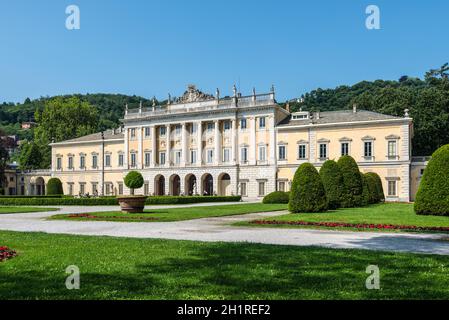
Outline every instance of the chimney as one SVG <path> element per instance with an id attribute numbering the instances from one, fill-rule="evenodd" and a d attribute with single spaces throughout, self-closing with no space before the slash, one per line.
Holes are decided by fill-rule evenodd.
<path id="1" fill-rule="evenodd" d="M 357 104 L 354 103 L 353 106 L 353 113 L 357 113 Z"/>

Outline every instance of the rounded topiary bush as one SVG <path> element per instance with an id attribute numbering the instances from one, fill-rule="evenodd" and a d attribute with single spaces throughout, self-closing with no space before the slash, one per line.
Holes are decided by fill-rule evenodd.
<path id="1" fill-rule="evenodd" d="M 263 203 L 266 204 L 287 204 L 289 201 L 289 193 L 287 192 L 280 191 L 276 191 L 266 195 L 263 199 Z"/>
<path id="2" fill-rule="evenodd" d="M 362 205 L 362 198 L 363 188 L 362 181 L 359 169 L 357 164 L 353 158 L 349 156 L 342 156 L 337 163 L 340 168 L 343 179 L 343 190 L 342 197 L 341 206 L 347 208 L 353 207 L 357 207 Z"/>
<path id="3" fill-rule="evenodd" d="M 328 202 L 328 209 L 336 209 L 340 207 L 341 200 L 343 189 L 343 178 L 339 167 L 337 163 L 333 160 L 327 160 L 321 168 L 319 173 L 326 193 L 326 197 Z"/>
<path id="4" fill-rule="evenodd" d="M 144 180 L 142 174 L 136 171 L 131 171 L 125 176 L 124 181 L 125 185 L 129 188 L 131 189 L 131 193 L 133 196 L 134 192 L 134 189 L 137 189 L 142 187 L 144 183 Z"/>
<path id="5" fill-rule="evenodd" d="M 57 178 L 50 178 L 47 184 L 47 195 L 63 195 L 63 189 L 62 182 Z"/>
<path id="6" fill-rule="evenodd" d="M 319 174 L 313 165 L 309 163 L 303 163 L 297 170 L 294 176 L 290 193 L 289 210 L 294 213 L 307 212 L 322 212 L 327 210 L 327 202 L 325 190 Z"/>
<path id="7" fill-rule="evenodd" d="M 382 183 L 380 176 L 376 173 L 372 172 L 369 172 L 365 174 L 365 177 L 368 185 L 368 189 L 370 193 L 370 203 L 376 203 L 383 202 L 385 199 Z"/>
<path id="8" fill-rule="evenodd" d="M 366 206 L 370 204 L 371 202 L 371 195 L 369 189 L 367 180 L 364 174 L 362 173 L 360 173 L 361 178 L 362 182 L 362 189 L 361 204 L 364 206 Z"/>
<path id="9" fill-rule="evenodd" d="M 416 197 L 414 207 L 416 214 L 429 215 L 449 215 L 449 145 L 446 145 L 435 151 L 424 172 Z"/>

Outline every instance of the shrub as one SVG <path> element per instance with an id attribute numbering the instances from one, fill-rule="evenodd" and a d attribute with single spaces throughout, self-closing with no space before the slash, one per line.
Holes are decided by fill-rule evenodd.
<path id="1" fill-rule="evenodd" d="M 263 203 L 266 204 L 287 204 L 289 201 L 289 193 L 287 192 L 280 191 L 276 191 L 266 195 L 263 199 Z"/>
<path id="2" fill-rule="evenodd" d="M 424 172 L 416 197 L 414 207 L 416 214 L 429 215 L 449 215 L 449 145 L 445 145 L 435 151 Z"/>
<path id="3" fill-rule="evenodd" d="M 348 156 L 342 156 L 337 162 L 340 168 L 343 179 L 343 189 L 341 206 L 347 208 L 353 207 L 357 207 L 362 205 L 362 196 L 363 190 L 362 181 L 359 169 L 356 162 L 352 157 Z"/>
<path id="4" fill-rule="evenodd" d="M 361 178 L 362 182 L 362 189 L 361 204 L 364 206 L 366 206 L 370 204 L 371 199 L 371 195 L 368 187 L 368 183 L 364 174 L 362 173 L 360 173 Z"/>
<path id="5" fill-rule="evenodd" d="M 50 178 L 47 184 L 47 195 L 63 195 L 63 189 L 62 182 L 57 178 Z"/>
<path id="6" fill-rule="evenodd" d="M 290 194 L 289 209 L 292 213 L 309 212 L 322 212 L 327 210 L 327 202 L 325 190 L 319 174 L 313 165 L 309 163 L 303 163 L 297 170 L 294 177 Z"/>
<path id="7" fill-rule="evenodd" d="M 335 161 L 331 160 L 327 160 L 321 168 L 319 173 L 325 190 L 329 209 L 336 209 L 340 207 L 341 200 L 343 189 L 343 178 L 340 169 L 338 165 Z"/>
<path id="8" fill-rule="evenodd" d="M 365 177 L 368 185 L 368 189 L 370 193 L 370 203 L 376 203 L 383 202 L 385 199 L 385 195 L 384 197 L 382 182 L 380 177 L 377 173 L 371 172 L 365 174 Z"/>
<path id="9" fill-rule="evenodd" d="M 131 194 L 134 195 L 134 189 L 137 189 L 142 187 L 144 183 L 144 180 L 142 174 L 136 171 L 131 171 L 125 176 L 124 181 L 125 185 L 129 188 L 131 189 Z"/>

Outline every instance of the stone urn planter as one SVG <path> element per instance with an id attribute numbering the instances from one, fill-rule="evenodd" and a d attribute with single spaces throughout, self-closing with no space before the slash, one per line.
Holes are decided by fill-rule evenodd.
<path id="1" fill-rule="evenodd" d="M 127 213 L 143 213 L 144 208 L 145 206 L 145 202 L 147 198 L 147 196 L 119 196 L 121 197 L 117 197 L 117 199 L 121 208 L 121 211 Z"/>

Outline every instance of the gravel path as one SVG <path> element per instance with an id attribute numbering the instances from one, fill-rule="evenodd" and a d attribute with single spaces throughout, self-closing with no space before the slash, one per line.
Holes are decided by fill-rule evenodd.
<path id="1" fill-rule="evenodd" d="M 449 236 L 438 234 L 422 234 L 333 231 L 302 229 L 243 227 L 230 226 L 231 223 L 285 214 L 287 212 L 277 212 L 261 213 L 173 222 L 118 222 L 84 221 L 46 220 L 46 218 L 58 213 L 78 213 L 120 210 L 118 207 L 61 207 L 59 212 L 45 212 L 14 214 L 0 214 L 0 230 L 55 233 L 67 234 L 141 238 L 154 238 L 184 240 L 204 241 L 243 242 L 282 245 L 309 246 L 318 246 L 336 248 L 350 248 L 404 252 L 449 255 Z M 183 207 L 221 205 L 229 203 L 184 205 L 176 207 Z M 172 206 L 146 206 L 147 209 L 174 207 Z"/>

